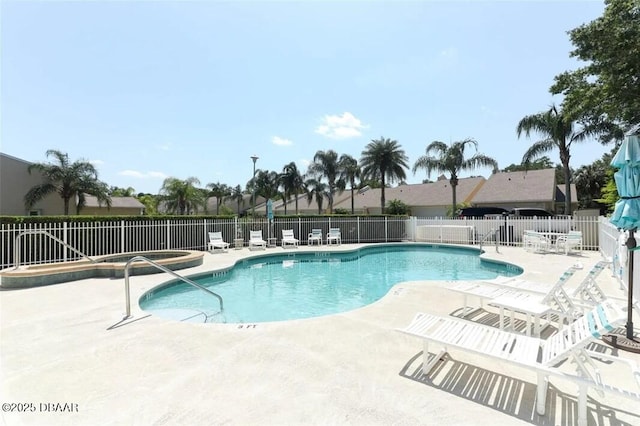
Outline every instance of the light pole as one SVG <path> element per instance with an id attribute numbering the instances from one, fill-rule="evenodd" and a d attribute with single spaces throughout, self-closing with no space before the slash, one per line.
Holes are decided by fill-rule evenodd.
<path id="1" fill-rule="evenodd" d="M 253 175 L 252 181 L 253 179 L 252 194 L 252 220 L 255 216 L 255 189 L 256 181 L 255 183 L 256 162 L 259 158 L 258 156 L 254 155 L 250 157 L 252 159 L 253 163 Z"/>

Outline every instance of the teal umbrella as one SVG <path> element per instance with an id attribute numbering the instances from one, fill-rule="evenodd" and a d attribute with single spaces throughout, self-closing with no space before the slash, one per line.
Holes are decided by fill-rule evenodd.
<path id="1" fill-rule="evenodd" d="M 633 341 L 633 325 L 632 321 L 633 303 L 633 271 L 634 257 L 633 252 L 637 245 L 634 233 L 640 225 L 640 125 L 635 125 L 627 134 L 621 146 L 611 161 L 613 167 L 619 168 L 614 175 L 617 190 L 620 198 L 616 203 L 610 222 L 618 228 L 629 231 L 629 237 L 627 241 L 627 246 L 630 251 L 628 258 L 628 318 L 626 328 L 626 338 Z"/>

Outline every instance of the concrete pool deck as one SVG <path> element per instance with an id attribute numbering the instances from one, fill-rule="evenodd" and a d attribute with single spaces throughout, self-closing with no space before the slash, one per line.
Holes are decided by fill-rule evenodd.
<path id="1" fill-rule="evenodd" d="M 138 309 L 137 300 L 147 290 L 171 278 L 166 274 L 131 277 L 132 318 L 123 321 L 125 306 L 123 279 L 94 278 L 37 288 L 0 291 L 1 403 L 16 403 L 0 416 L 5 425 L 322 425 L 333 424 L 368 425 L 408 424 L 461 425 L 575 424 L 578 388 L 571 382 L 551 377 L 545 417 L 535 414 L 535 374 L 529 370 L 493 362 L 488 358 L 452 350 L 440 367 L 426 378 L 420 374 L 422 342 L 394 330 L 407 325 L 418 311 L 448 315 L 463 306 L 463 295 L 443 289 L 444 281 L 399 282 L 382 300 L 360 309 L 331 316 L 293 321 L 242 325 L 182 323 L 154 317 Z M 524 268 L 523 278 L 544 283 L 554 282 L 566 268 L 579 261 L 583 266 L 568 283 L 569 290 L 579 283 L 601 254 L 583 251 L 581 255 L 533 254 L 516 247 L 485 247 L 487 258 L 513 263 Z M 588 393 L 589 425 L 640 424 L 639 403 L 607 394 L 602 397 L 592 390 Z M 238 258 L 265 253 L 245 249 L 205 255 L 204 265 L 180 271 L 181 276 L 231 266 Z M 629 373 L 601 364 L 607 382 L 634 390 Z M 605 269 L 597 281 L 610 296 L 625 299 L 624 293 Z M 640 362 L 640 355 L 617 351 L 603 344 L 602 350 Z M 267 254 L 284 252 L 281 247 L 266 249 Z M 357 245 L 343 245 L 330 250 L 352 249 Z M 31 410 L 17 413 L 20 406 Z"/>

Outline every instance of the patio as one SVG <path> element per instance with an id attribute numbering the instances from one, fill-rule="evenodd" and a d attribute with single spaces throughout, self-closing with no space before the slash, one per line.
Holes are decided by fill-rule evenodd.
<path id="1" fill-rule="evenodd" d="M 144 424 L 244 424 L 428 424 L 451 425 L 487 423 L 498 425 L 531 424 L 571 424 L 575 419 L 577 389 L 572 383 L 552 378 L 545 417 L 535 414 L 535 375 L 527 370 L 487 362 L 485 358 L 454 351 L 428 379 L 419 375 L 421 343 L 394 330 L 406 326 L 417 310 L 447 315 L 462 306 L 462 296 L 445 290 L 441 281 L 399 283 L 381 300 L 362 309 L 326 317 L 286 322 L 242 325 L 178 323 L 147 315 L 134 305 L 132 318 L 123 322 L 124 294 L 123 279 L 89 279 L 58 285 L 0 293 L 2 351 L 1 358 L 3 403 L 34 403 L 35 412 L 3 412 L 3 422 L 9 425 Z M 530 253 L 519 247 L 500 247 L 499 253 L 488 247 L 486 257 L 518 264 L 525 269 L 524 278 L 547 283 L 556 278 L 572 262 L 580 261 L 584 266 L 571 280 L 568 288 L 580 282 L 590 267 L 601 258 L 598 252 L 583 251 L 580 256 L 554 256 Z M 589 424 L 640 424 L 640 415 L 631 400 L 594 394 L 589 397 Z M 247 248 L 214 255 L 206 254 L 204 265 L 186 270 L 185 274 L 223 267 L 248 254 Z M 136 300 L 144 291 L 168 279 L 163 274 L 131 277 L 132 300 Z M 610 273 L 601 273 L 599 283 L 610 296 L 622 298 L 626 296 Z M 43 412 L 46 403 L 78 404 L 75 412 Z M 604 372 L 622 385 L 632 380 L 602 366 Z M 639 362 L 640 355 L 619 353 Z M 266 252 L 281 251 L 280 246 Z M 341 250 L 354 247 L 343 244 Z"/>

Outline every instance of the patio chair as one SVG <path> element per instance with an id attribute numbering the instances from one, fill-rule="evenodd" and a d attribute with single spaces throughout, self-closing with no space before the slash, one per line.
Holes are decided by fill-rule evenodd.
<path id="1" fill-rule="evenodd" d="M 596 279 L 610 262 L 603 260 L 598 262 L 594 265 L 580 284 L 576 288 L 572 294 L 572 297 L 577 300 L 594 305 L 602 302 L 607 299 L 607 298 L 602 289 L 597 284 Z"/>
<path id="2" fill-rule="evenodd" d="M 230 244 L 224 241 L 222 236 L 222 232 L 209 232 L 208 235 L 209 239 L 208 246 L 208 252 L 214 253 L 216 249 L 221 249 L 222 252 L 226 252 L 229 248 Z"/>
<path id="3" fill-rule="evenodd" d="M 569 233 L 565 235 L 559 235 L 554 244 L 556 252 L 564 251 L 565 255 L 567 255 L 572 251 L 581 251 L 582 243 L 582 231 L 569 231 Z"/>
<path id="4" fill-rule="evenodd" d="M 266 242 L 262 237 L 262 231 L 260 230 L 255 231 L 251 230 L 250 232 L 249 245 L 249 249 L 257 248 L 266 249 Z"/>
<path id="5" fill-rule="evenodd" d="M 547 252 L 552 246 L 550 239 L 543 234 L 535 231 L 529 230 L 525 230 L 523 236 L 523 246 L 526 251 L 531 251 L 541 253 Z"/>
<path id="6" fill-rule="evenodd" d="M 557 293 L 556 298 L 563 301 L 562 305 L 566 305 L 564 299 L 569 299 L 564 292 L 562 286 L 574 275 L 578 268 L 575 264 L 566 270 L 558 279 L 554 284 L 550 286 L 535 282 L 519 279 L 510 279 L 498 281 L 461 281 L 453 282 L 445 288 L 463 294 L 464 298 L 464 305 L 462 313 L 463 318 L 477 309 L 472 309 L 467 312 L 469 307 L 468 302 L 468 296 L 476 296 L 480 301 L 480 305 L 479 309 L 483 308 L 484 300 L 493 300 L 500 297 L 507 298 L 521 298 L 532 296 L 542 299 L 536 302 L 541 303 L 545 298 Z M 565 309 L 573 315 L 575 311 L 575 306 L 566 306 Z M 540 296 L 542 292 L 545 296 Z"/>
<path id="7" fill-rule="evenodd" d="M 587 393 L 590 387 L 594 389 L 602 396 L 606 392 L 640 401 L 640 371 L 635 363 L 630 360 L 588 351 L 585 347 L 625 322 L 626 315 L 615 303 L 608 301 L 599 305 L 563 329 L 558 331 L 546 340 L 500 330 L 496 328 L 451 317 L 443 317 L 419 312 L 408 326 L 397 331 L 422 339 L 424 344 L 422 374 L 427 375 L 451 348 L 489 358 L 500 363 L 509 363 L 535 372 L 537 376 L 537 387 L 536 410 L 539 415 L 545 415 L 548 381 L 550 376 L 556 376 L 573 382 L 578 385 L 578 425 L 587 426 Z M 605 383 L 595 361 L 597 359 L 604 360 L 608 363 L 617 362 L 625 364 L 629 367 L 637 385 L 637 390 L 624 389 L 614 386 L 614 381 Z M 559 368 L 568 360 L 574 362 L 577 370 L 575 374 Z M 431 357 L 429 351 L 429 343 L 439 344 L 442 348 L 440 352 Z"/>
<path id="8" fill-rule="evenodd" d="M 297 248 L 298 246 L 299 240 L 295 238 L 293 229 L 287 230 L 282 229 L 282 247 L 285 248 L 288 246 L 293 246 L 291 247 Z"/>
<path id="9" fill-rule="evenodd" d="M 328 233 L 327 236 L 327 245 L 331 245 L 333 241 L 334 242 L 339 245 L 341 244 L 341 232 L 340 228 L 330 228 Z"/>
<path id="10" fill-rule="evenodd" d="M 313 245 L 311 244 L 317 243 L 318 245 L 322 245 L 322 230 L 320 229 L 312 229 L 311 233 L 308 234 L 308 245 Z"/>

